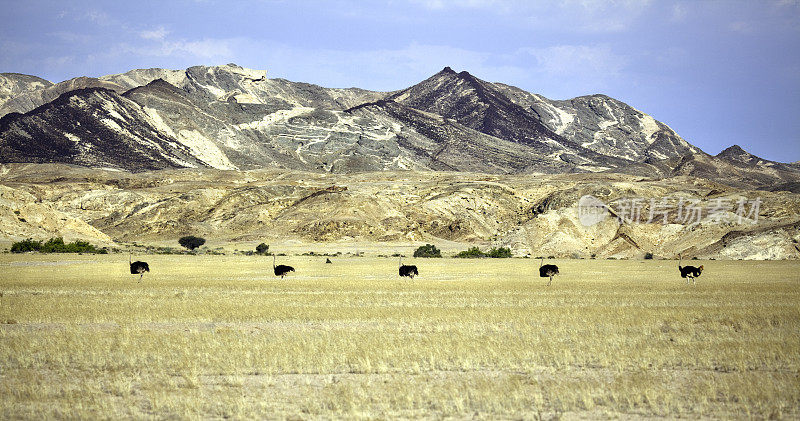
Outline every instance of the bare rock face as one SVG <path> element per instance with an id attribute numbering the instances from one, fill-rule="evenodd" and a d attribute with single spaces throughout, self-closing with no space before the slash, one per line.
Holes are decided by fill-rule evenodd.
<path id="1" fill-rule="evenodd" d="M 245 169 L 277 167 L 334 172 L 374 171 L 411 168 L 420 169 L 509 173 L 591 171 L 623 166 L 645 155 L 644 150 L 653 149 L 663 125 L 610 99 L 602 106 L 577 98 L 571 108 L 556 109 L 553 102 L 506 85 L 489 83 L 464 72 L 457 73 L 448 68 L 415 86 L 389 94 L 356 89 L 329 89 L 310 84 L 267 78 L 265 71 L 250 70 L 231 64 L 211 67 L 197 66 L 183 70 L 143 69 L 97 78 L 78 78 L 52 85 L 7 90 L 9 97 L 0 110 L 16 122 L 12 129 L 7 121 L 0 133 L 0 143 L 10 154 L 3 157 L 4 162 L 70 162 L 86 165 L 94 159 L 112 167 L 131 170 L 201 165 L 222 169 Z M 110 109 L 125 102 L 114 95 L 130 100 L 140 109 L 136 112 L 125 110 L 131 116 L 117 132 L 130 133 L 128 146 L 141 141 L 170 142 L 185 148 L 191 156 L 179 162 L 168 154 L 146 166 L 122 160 L 110 162 L 104 158 L 70 161 L 71 156 L 31 155 L 32 149 L 16 149 L 20 138 L 50 136 L 56 144 L 73 128 L 60 126 L 66 119 L 43 120 L 43 113 L 35 111 L 69 92 L 102 87 L 109 98 L 105 108 L 125 116 L 119 109 Z M 633 129 L 620 124 L 627 114 L 637 114 L 636 130 L 645 134 L 626 138 L 636 154 L 584 141 L 588 138 L 603 138 L 597 130 L 616 130 L 617 138 Z M 97 140 L 105 129 L 101 122 L 81 131 L 79 143 L 100 156 L 110 155 Z M 150 136 L 143 136 L 134 129 L 145 124 L 156 128 Z M 576 114 L 569 124 L 556 123 L 553 116 L 563 116 Z M 46 131 L 31 129 L 44 123 L 53 129 Z M 686 150 L 669 150 L 664 156 L 673 156 Z M 87 117 L 108 118 L 102 111 Z M 545 107 L 552 114 L 543 117 Z"/>
<path id="2" fill-rule="evenodd" d="M 124 92 L 124 88 L 114 83 L 105 81 L 99 79 L 86 77 L 79 77 L 55 84 L 50 84 L 37 89 L 30 89 L 13 96 L 0 105 L 0 117 L 12 113 L 18 113 L 23 114 L 31 111 L 56 99 L 63 94 L 71 91 L 90 88 L 103 88 L 115 91 L 120 93 Z"/>
<path id="3" fill-rule="evenodd" d="M 0 108 L 10 99 L 28 92 L 34 91 L 50 87 L 52 83 L 44 79 L 34 76 L 15 73 L 0 73 Z"/>
<path id="4" fill-rule="evenodd" d="M 228 171 L 200 168 L 133 173 L 54 164 L 11 164 L 0 167 L 0 221 L 4 221 L 0 239 L 47 238 L 56 233 L 69 238 L 108 239 L 118 242 L 172 243 L 187 232 L 220 242 L 280 241 L 295 240 L 327 246 L 344 240 L 367 243 L 397 243 L 424 242 L 454 245 L 511 248 L 517 256 L 599 257 L 640 258 L 649 252 L 660 258 L 684 257 L 746 259 L 794 259 L 800 257 L 800 195 L 737 189 L 697 178 L 680 176 L 661 180 L 644 180 L 639 177 L 620 174 L 505 175 L 435 171 L 391 171 L 351 174 L 337 174 L 278 169 Z M 597 223 L 585 224 L 577 205 L 586 194 L 594 196 L 611 209 Z M 677 202 L 695 200 L 705 209 L 697 220 L 684 220 L 677 212 Z M 648 220 L 652 200 L 670 200 L 666 223 L 658 217 Z M 627 199 L 637 199 L 642 206 L 638 220 L 622 213 Z M 739 200 L 750 202 L 758 198 L 761 207 L 736 215 Z M 726 208 L 713 215 L 709 212 L 714 206 Z"/>
<path id="5" fill-rule="evenodd" d="M 494 84 L 516 103 L 525 108 L 538 117 L 544 125 L 556 133 L 570 139 L 580 146 L 601 154 L 625 159 L 629 161 L 641 161 L 645 159 L 663 159 L 701 152 L 699 148 L 692 146 L 666 125 L 622 102 L 604 95 L 583 96 L 568 100 L 551 100 L 536 94 L 532 94 L 511 86 L 500 84 Z"/>
<path id="6" fill-rule="evenodd" d="M 9 114 L 0 119 L 0 131 L 3 135 L 0 151 L 7 162 L 60 162 L 95 167 L 123 167 L 139 171 L 178 166 L 188 167 L 202 165 L 203 161 L 197 160 L 188 148 L 176 142 L 159 130 L 158 123 L 151 118 L 136 104 L 105 88 L 89 88 L 70 91 L 26 114 Z"/>
<path id="7" fill-rule="evenodd" d="M 6 186 L 0 184 L 0 237 L 7 239 L 19 240 L 27 238 L 34 238 L 45 239 L 53 237 L 61 237 L 68 241 L 79 240 L 86 240 L 102 244 L 109 244 L 113 242 L 110 237 L 78 217 L 74 216 L 70 210 L 60 212 L 52 203 L 42 202 L 34 193 Z"/>
<path id="8" fill-rule="evenodd" d="M 666 125 L 624 103 L 603 95 L 584 96 L 559 102 L 508 85 L 486 82 L 464 71 L 458 73 L 448 67 L 416 85 L 400 91 L 385 93 L 356 89 L 330 89 L 311 84 L 268 78 L 266 72 L 230 64 L 221 66 L 195 66 L 184 70 L 142 69 L 96 78 L 81 77 L 55 84 L 31 76 L 0 74 L 0 162 L 64 163 L 138 171 L 168 168 L 210 168 L 230 170 L 250 170 L 275 168 L 328 173 L 350 173 L 402 170 L 473 172 L 501 174 L 537 174 L 603 172 L 627 173 L 650 178 L 681 176 L 702 177 L 736 187 L 769 190 L 798 191 L 800 166 L 763 160 L 734 147 L 713 158 L 687 142 Z"/>

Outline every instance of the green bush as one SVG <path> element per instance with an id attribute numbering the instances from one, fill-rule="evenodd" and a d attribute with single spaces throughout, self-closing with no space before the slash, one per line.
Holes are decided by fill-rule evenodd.
<path id="1" fill-rule="evenodd" d="M 488 257 L 495 258 L 511 258 L 512 254 L 510 248 L 501 247 L 499 248 L 493 248 L 486 254 Z"/>
<path id="2" fill-rule="evenodd" d="M 202 237 L 190 236 L 183 236 L 178 241 L 180 245 L 190 250 L 193 250 L 205 244 L 206 240 Z"/>
<path id="3" fill-rule="evenodd" d="M 649 260 L 654 258 L 653 253 L 649 252 L 648 252 L 644 254 L 644 259 L 648 259 Z"/>
<path id="4" fill-rule="evenodd" d="M 99 249 L 92 245 L 87 241 L 77 240 L 71 243 L 65 243 L 62 237 L 53 237 L 43 244 L 39 241 L 28 239 L 12 244 L 11 252 L 20 253 L 32 251 L 37 251 L 43 253 L 84 253 L 107 254 L 109 250 L 103 249 Z"/>
<path id="5" fill-rule="evenodd" d="M 486 256 L 476 245 L 464 251 L 458 253 L 453 257 L 460 258 L 481 258 Z"/>
<path id="6" fill-rule="evenodd" d="M 29 238 L 27 239 L 13 243 L 10 250 L 13 253 L 22 253 L 34 251 L 39 251 L 42 246 L 42 242 Z"/>
<path id="7" fill-rule="evenodd" d="M 270 246 L 265 243 L 260 243 L 256 248 L 256 253 L 261 255 L 265 255 L 268 253 L 269 247 Z"/>
<path id="8" fill-rule="evenodd" d="M 441 255 L 441 251 L 432 244 L 427 244 L 416 249 L 413 255 L 414 257 L 433 258 L 438 258 L 442 257 Z"/>

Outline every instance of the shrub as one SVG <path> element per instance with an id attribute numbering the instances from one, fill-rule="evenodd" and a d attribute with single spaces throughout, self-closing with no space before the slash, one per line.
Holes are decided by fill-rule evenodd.
<path id="1" fill-rule="evenodd" d="M 256 248 L 256 253 L 261 255 L 265 255 L 267 254 L 270 246 L 264 243 L 260 243 Z"/>
<path id="2" fill-rule="evenodd" d="M 647 252 L 646 254 L 645 252 L 644 259 L 650 260 L 654 258 L 653 253 L 649 252 Z"/>
<path id="3" fill-rule="evenodd" d="M 432 244 L 427 244 L 416 249 L 413 255 L 415 257 L 434 258 L 438 258 L 442 257 L 441 255 L 441 251 Z"/>
<path id="4" fill-rule="evenodd" d="M 44 253 L 84 253 L 107 254 L 109 250 L 103 249 L 99 249 L 92 245 L 87 241 L 77 240 L 71 243 L 65 243 L 62 237 L 53 237 L 43 244 L 39 241 L 28 239 L 12 244 L 11 252 L 19 253 L 31 251 L 36 251 Z"/>
<path id="5" fill-rule="evenodd" d="M 493 248 L 486 254 L 488 257 L 495 258 L 511 258 L 512 254 L 510 248 L 501 247 L 499 248 Z"/>
<path id="6" fill-rule="evenodd" d="M 193 250 L 203 245 L 207 241 L 203 238 L 194 236 L 183 236 L 178 241 L 180 245 L 190 250 Z"/>
<path id="7" fill-rule="evenodd" d="M 35 251 L 39 251 L 42 246 L 42 242 L 29 238 L 27 239 L 13 243 L 10 250 L 13 253 L 21 253 Z"/>
<path id="8" fill-rule="evenodd" d="M 481 258 L 486 256 L 476 245 L 464 251 L 458 253 L 453 257 L 460 258 Z"/>
<path id="9" fill-rule="evenodd" d="M 44 243 L 40 251 L 46 253 L 56 253 L 65 252 L 66 246 L 64 242 L 62 237 L 56 237 L 50 239 Z"/>

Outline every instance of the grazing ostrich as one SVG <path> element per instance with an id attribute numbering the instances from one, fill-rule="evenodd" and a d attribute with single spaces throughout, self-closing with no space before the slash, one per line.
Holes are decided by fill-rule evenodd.
<path id="1" fill-rule="evenodd" d="M 150 271 L 148 263 L 142 261 L 138 261 L 132 262 L 132 255 L 129 255 L 130 274 L 140 274 L 139 283 L 143 276 L 144 272 L 148 272 Z"/>
<path id="2" fill-rule="evenodd" d="M 327 257 L 325 262 L 326 264 L 330 264 L 333 262 L 328 258 Z"/>
<path id="3" fill-rule="evenodd" d="M 547 286 L 550 286 L 552 281 L 553 277 L 554 276 L 559 274 L 559 269 L 556 265 L 550 264 L 544 265 L 543 262 L 544 258 L 542 256 L 539 269 L 540 277 L 549 277 L 549 281 Z"/>
<path id="4" fill-rule="evenodd" d="M 402 277 L 408 277 L 413 280 L 414 276 L 419 274 L 418 271 L 417 266 L 413 265 L 402 265 L 402 254 L 399 259 L 399 275 Z"/>
<path id="5" fill-rule="evenodd" d="M 276 257 L 274 253 L 273 256 L 273 267 L 275 276 L 280 276 L 282 280 L 284 276 L 289 272 L 293 272 L 296 270 L 292 267 L 287 265 L 275 265 L 276 261 Z"/>
<path id="6" fill-rule="evenodd" d="M 681 263 L 682 259 L 681 255 L 679 253 L 679 265 L 678 267 L 682 277 L 687 279 L 687 286 L 691 278 L 692 283 L 696 284 L 695 278 L 700 276 L 704 268 L 702 264 L 700 267 L 689 266 L 685 266 L 681 267 Z"/>

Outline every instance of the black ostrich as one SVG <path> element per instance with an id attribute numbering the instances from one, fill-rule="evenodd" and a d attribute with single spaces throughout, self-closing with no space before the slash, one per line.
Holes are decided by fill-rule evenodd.
<path id="1" fill-rule="evenodd" d="M 292 267 L 287 265 L 275 265 L 276 261 L 276 257 L 273 253 L 273 267 L 275 276 L 280 276 L 282 280 L 284 276 L 290 272 L 294 272 L 296 270 Z"/>
<path id="2" fill-rule="evenodd" d="M 549 281 L 547 286 L 550 286 L 552 281 L 553 277 L 554 276 L 559 274 L 559 270 L 558 266 L 551 264 L 544 265 L 543 262 L 544 258 L 542 256 L 539 271 L 541 278 L 549 277 Z"/>
<path id="3" fill-rule="evenodd" d="M 132 256 L 129 254 L 130 273 L 135 275 L 136 274 L 140 275 L 139 283 L 142 278 L 144 273 L 150 271 L 148 263 L 142 261 L 138 261 L 132 262 Z"/>
<path id="4" fill-rule="evenodd" d="M 417 266 L 413 265 L 402 265 L 402 254 L 399 259 L 399 275 L 402 277 L 408 277 L 413 280 L 414 276 L 419 274 Z"/>
<path id="5" fill-rule="evenodd" d="M 326 264 L 330 264 L 333 262 L 328 258 L 327 257 L 325 262 Z"/>
<path id="6" fill-rule="evenodd" d="M 682 257 L 679 253 L 679 263 L 678 267 L 682 278 L 687 278 L 687 286 L 691 278 L 692 283 L 696 284 L 695 278 L 700 276 L 705 266 L 702 265 L 698 267 L 690 266 L 681 266 Z"/>

